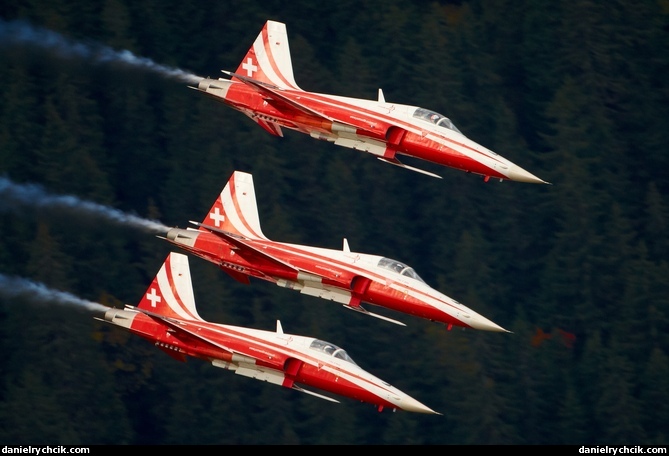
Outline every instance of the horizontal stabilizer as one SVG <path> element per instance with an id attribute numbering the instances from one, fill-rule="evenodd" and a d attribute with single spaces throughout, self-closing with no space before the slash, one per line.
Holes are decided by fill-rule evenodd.
<path id="1" fill-rule="evenodd" d="M 318 397 L 325 400 L 337 403 L 341 402 L 337 400 L 324 395 L 307 390 L 297 386 L 293 386 L 292 389 L 311 395 Z"/>
<path id="2" fill-rule="evenodd" d="M 396 320 L 377 314 L 368 311 L 360 306 L 354 306 L 344 305 L 345 308 L 364 314 L 370 316 L 384 320 L 401 326 L 406 326 L 406 324 Z"/>
<path id="3" fill-rule="evenodd" d="M 420 173 L 433 177 L 441 179 L 443 177 L 428 171 L 413 167 L 405 164 L 396 159 L 388 159 L 384 157 L 376 157 L 380 160 L 390 164 Z"/>

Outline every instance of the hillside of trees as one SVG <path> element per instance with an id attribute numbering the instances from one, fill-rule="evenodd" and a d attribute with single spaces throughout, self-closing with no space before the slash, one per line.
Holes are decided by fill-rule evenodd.
<path id="1" fill-rule="evenodd" d="M 235 169 L 253 174 L 263 232 L 273 240 L 339 249 L 346 237 L 352 250 L 391 257 L 412 265 L 426 282 L 513 332 L 509 334 L 455 329 L 373 308 L 408 325 L 401 327 L 345 310 L 340 305 L 256 281 L 244 286 L 202 259 L 190 257 L 195 296 L 203 319 L 273 331 L 279 319 L 285 332 L 327 339 L 346 349 L 359 365 L 444 415 L 378 412 L 374 407 L 346 399 L 338 404 L 233 374 L 196 359 L 181 364 L 138 337 L 98 321 L 86 309 L 0 296 L 0 442 L 7 444 L 536 444 L 669 444 L 669 124 L 669 1 L 495 0 L 284 2 L 83 1 L 5 0 L 0 5 L 0 176 L 20 185 L 37 185 L 52 195 L 67 195 L 180 228 L 202 218 Z M 442 175 L 439 180 L 380 162 L 372 156 L 287 131 L 284 138 L 273 137 L 239 112 L 189 89 L 183 81 L 152 70 L 57 47 L 37 32 L 35 40 L 19 39 L 17 29 L 47 30 L 84 49 L 104 46 L 204 77 L 221 77 L 221 70 L 234 70 L 268 18 L 286 23 L 297 84 L 305 90 L 374 100 L 381 87 L 387 101 L 422 106 L 447 115 L 464 134 L 554 185 L 503 182 L 407 159 L 407 163 Z M 171 248 L 153 234 L 98 218 L 36 205 L 14 206 L 0 200 L 0 274 L 25 278 L 106 306 L 136 305 Z"/>

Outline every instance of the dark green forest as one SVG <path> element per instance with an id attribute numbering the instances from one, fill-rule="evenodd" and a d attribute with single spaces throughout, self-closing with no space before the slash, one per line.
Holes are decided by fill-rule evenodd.
<path id="1" fill-rule="evenodd" d="M 179 363 L 140 338 L 95 320 L 85 308 L 36 302 L 22 297 L 0 299 L 0 441 L 4 444 L 534 444 L 669 444 L 669 123 L 669 0 L 495 0 L 284 2 L 84 1 L 6 0 L 0 3 L 0 175 L 18 184 L 37 185 L 52 195 L 67 195 L 176 227 L 202 218 L 235 169 L 253 174 L 263 232 L 273 240 L 337 249 L 347 237 L 352 250 L 391 257 L 412 265 L 426 282 L 513 332 L 509 334 L 447 328 L 431 322 L 374 309 L 408 324 L 402 327 L 345 310 L 340 305 L 256 281 L 244 286 L 202 259 L 190 257 L 195 297 L 203 319 L 273 331 L 278 318 L 286 332 L 322 338 L 343 346 L 359 365 L 444 415 L 378 412 L 374 407 L 343 398 L 340 405 L 240 376 L 198 360 Z M 287 131 L 284 138 L 272 137 L 247 117 L 188 88 L 184 81 L 145 68 L 56 49 L 47 42 L 18 41 L 11 24 L 47 30 L 82 46 L 104 46 L 204 77 L 221 77 L 221 69 L 234 71 L 267 19 L 286 23 L 297 84 L 306 90 L 374 100 L 381 87 L 387 101 L 426 107 L 449 116 L 464 134 L 554 185 L 501 182 L 424 163 L 406 162 L 444 176 L 439 180 L 380 162 L 372 156 Z M 0 274 L 22 277 L 106 306 L 136 305 L 171 248 L 151 233 L 100 218 L 37 205 L 15 208 L 0 200 Z"/>

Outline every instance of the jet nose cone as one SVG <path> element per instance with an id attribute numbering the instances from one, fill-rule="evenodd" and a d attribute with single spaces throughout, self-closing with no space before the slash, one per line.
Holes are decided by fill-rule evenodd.
<path id="1" fill-rule="evenodd" d="M 401 399 L 400 404 L 400 408 L 405 411 L 419 413 L 430 414 L 443 415 L 440 413 L 435 411 L 409 396 L 406 396 Z"/>
<path id="2" fill-rule="evenodd" d="M 511 331 L 505 329 L 488 319 L 478 314 L 473 314 L 475 315 L 471 315 L 471 320 L 466 322 L 470 325 L 469 326 L 475 329 L 480 330 L 496 332 L 503 332 L 510 333 Z"/>
<path id="3" fill-rule="evenodd" d="M 529 183 L 540 184 L 551 184 L 543 180 L 532 174 L 520 167 L 516 165 L 511 165 L 510 170 L 506 173 L 509 179 L 513 181 Z"/>

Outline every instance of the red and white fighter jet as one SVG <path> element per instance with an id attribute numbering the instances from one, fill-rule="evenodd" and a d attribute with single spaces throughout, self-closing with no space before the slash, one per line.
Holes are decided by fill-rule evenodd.
<path id="1" fill-rule="evenodd" d="M 373 154 L 382 161 L 436 177 L 441 176 L 402 163 L 397 156 L 403 155 L 485 176 L 484 180 L 494 179 L 543 184 L 548 183 L 494 152 L 466 137 L 446 116 L 425 108 L 386 102 L 381 88 L 376 101 L 303 91 L 295 82 L 285 24 L 269 20 L 264 26 L 234 74 L 223 70 L 231 79 L 202 79 L 196 87 L 192 87 L 245 114 L 274 136 L 283 136 L 282 127 L 308 134 L 314 138 Z"/>
<path id="2" fill-rule="evenodd" d="M 137 307 L 126 305 L 124 309 L 109 308 L 102 318 L 95 318 L 126 329 L 150 342 L 177 360 L 186 361 L 189 356 L 210 362 L 213 366 L 232 370 L 237 374 L 289 388 L 334 402 L 340 401 L 319 393 L 303 389 L 301 385 L 375 405 L 379 412 L 385 409 L 432 414 L 439 414 L 401 391 L 367 372 L 357 365 L 344 349 L 320 339 L 284 333 L 279 320 L 275 332 L 207 322 L 200 317 L 196 309 L 189 267 L 188 256 L 177 253 L 170 253 Z"/>
<path id="3" fill-rule="evenodd" d="M 193 254 L 215 264 L 239 282 L 249 284 L 251 277 L 271 282 L 279 286 L 299 291 L 304 294 L 339 302 L 349 309 L 405 326 L 401 322 L 368 311 L 362 306 L 363 302 L 445 324 L 450 330 L 452 326 L 499 332 L 508 331 L 453 299 L 435 290 L 425 283 L 412 267 L 390 258 L 351 251 L 345 238 L 342 250 L 336 250 L 277 242 L 268 239 L 261 230 L 252 174 L 235 171 L 201 223 L 190 221 L 199 228 L 171 228 L 164 239 Z"/>

